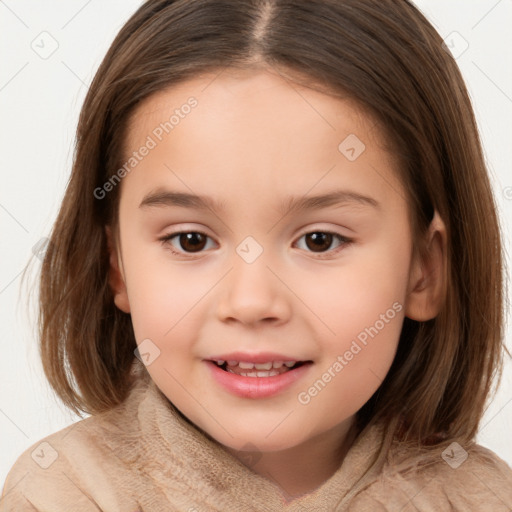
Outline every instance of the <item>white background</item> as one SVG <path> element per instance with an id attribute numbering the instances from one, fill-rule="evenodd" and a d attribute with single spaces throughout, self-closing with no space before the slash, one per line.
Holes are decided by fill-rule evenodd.
<path id="1" fill-rule="evenodd" d="M 17 457 L 28 447 L 79 419 L 65 409 L 57 400 L 43 376 L 35 333 L 35 316 L 33 304 L 29 309 L 26 288 L 21 286 L 21 273 L 32 255 L 32 248 L 48 234 L 58 209 L 70 171 L 74 134 L 80 108 L 90 81 L 116 33 L 140 4 L 140 0 L 80 0 L 33 2 L 25 0 L 0 0 L 0 170 L 1 174 L 0 199 L 0 342 L 1 346 L 0 371 L 0 487 Z M 417 0 L 417 4 L 434 24 L 443 38 L 455 32 L 449 39 L 455 42 L 454 51 L 462 51 L 466 40 L 469 47 L 457 59 L 470 91 L 478 121 L 503 224 L 507 253 L 511 255 L 512 225 L 512 52 L 512 0 Z M 477 441 L 494 451 L 512 466 L 512 363 L 506 356 L 507 364 L 501 388 L 486 412 Z M 44 60 L 32 49 L 45 36 L 47 49 L 58 44 L 56 51 Z M 32 258 L 29 286 L 33 287 L 40 263 L 37 258 Z M 510 348 L 512 335 L 509 309 L 507 339 Z M 52 35 L 39 36 L 45 31 Z"/>

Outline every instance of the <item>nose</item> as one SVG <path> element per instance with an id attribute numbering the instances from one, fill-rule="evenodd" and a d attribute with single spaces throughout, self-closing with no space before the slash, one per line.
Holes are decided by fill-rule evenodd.
<path id="1" fill-rule="evenodd" d="M 269 267 L 264 257 L 260 256 L 255 262 L 248 263 L 236 255 L 232 269 L 223 280 L 221 295 L 217 307 L 217 316 L 221 321 L 233 323 L 238 322 L 245 325 L 256 325 L 260 323 L 268 323 L 281 324 L 289 320 L 291 312 L 290 291 L 279 277 L 277 272 Z"/>

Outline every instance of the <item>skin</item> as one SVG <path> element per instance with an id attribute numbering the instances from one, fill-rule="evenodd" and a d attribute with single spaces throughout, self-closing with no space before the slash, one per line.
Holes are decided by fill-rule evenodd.
<path id="1" fill-rule="evenodd" d="M 423 321 L 436 316 L 443 291 L 443 263 L 446 229 L 437 212 L 425 240 L 428 255 L 422 260 L 414 255 L 406 195 L 397 176 L 393 155 L 386 151 L 376 124 L 352 103 L 287 81 L 274 71 L 260 69 L 244 73 L 225 69 L 220 73 L 198 77 L 153 95 L 138 106 L 129 122 L 124 151 L 127 158 L 143 144 L 154 129 L 193 95 L 199 103 L 121 181 L 118 241 L 107 227 L 111 251 L 111 283 L 117 307 L 131 315 L 137 343 L 149 338 L 161 353 L 147 368 L 154 382 L 182 413 L 247 465 L 247 443 L 253 444 L 253 471 L 272 480 L 288 499 L 315 490 L 336 471 L 355 438 L 354 415 L 376 391 L 393 362 L 404 316 Z M 253 353 L 271 350 L 314 362 L 303 378 L 279 395 L 262 399 L 241 398 L 228 392 L 214 381 L 203 359 L 237 350 Z M 402 308 L 307 405 L 297 399 L 348 350 L 356 336 L 377 321 L 396 303 Z M 380 207 L 351 203 L 289 214 L 278 206 L 289 196 L 309 196 L 328 192 L 345 188 L 376 199 Z M 158 187 L 209 196 L 225 204 L 223 212 L 171 206 L 138 208 L 144 196 Z M 163 243 L 161 237 L 178 232 L 203 232 L 209 237 L 199 252 L 189 252 L 178 237 Z M 355 161 L 349 161 L 337 146 L 352 133 L 367 146 Z M 249 264 L 235 250 L 247 236 L 252 236 L 264 252 Z M 352 240 L 348 245 L 334 237 L 318 250 L 306 233 L 333 232 Z"/>

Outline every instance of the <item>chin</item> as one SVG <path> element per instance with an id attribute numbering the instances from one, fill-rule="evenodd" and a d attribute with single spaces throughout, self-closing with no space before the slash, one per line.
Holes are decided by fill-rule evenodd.
<path id="1" fill-rule="evenodd" d="M 215 440 L 227 448 L 238 451 L 274 452 L 292 448 L 308 440 L 299 436 L 295 436 L 289 432 L 283 431 L 280 433 L 272 432 L 273 428 L 264 429 L 260 428 L 255 430 L 240 429 L 236 430 L 232 427 L 229 431 L 232 437 L 222 430 L 221 434 L 217 432 L 210 434 Z"/>

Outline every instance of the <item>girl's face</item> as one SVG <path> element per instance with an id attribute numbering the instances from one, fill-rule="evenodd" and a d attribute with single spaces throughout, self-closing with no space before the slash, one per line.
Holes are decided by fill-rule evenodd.
<path id="1" fill-rule="evenodd" d="M 121 183 L 107 183 L 100 195 L 121 185 L 119 258 L 112 256 L 113 282 L 117 307 L 131 314 L 137 344 L 151 377 L 166 396 L 190 420 L 222 444 L 233 449 L 281 450 L 294 447 L 327 433 L 346 431 L 355 414 L 380 386 L 394 358 L 404 316 L 414 309 L 414 286 L 420 276 L 413 255 L 405 192 L 395 173 L 395 161 L 385 149 L 375 124 L 348 102 L 291 83 L 269 71 L 236 75 L 225 69 L 221 73 L 194 79 L 156 94 L 141 104 L 131 118 L 126 141 L 125 165 Z M 243 364 L 218 367 L 214 360 L 235 361 Z M 290 369 L 284 362 L 302 362 Z M 257 369 L 242 363 L 261 363 Z"/>

